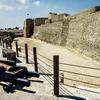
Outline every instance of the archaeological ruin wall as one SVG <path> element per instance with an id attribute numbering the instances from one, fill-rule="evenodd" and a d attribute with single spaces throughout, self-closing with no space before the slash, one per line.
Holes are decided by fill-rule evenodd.
<path id="1" fill-rule="evenodd" d="M 35 26 L 39 26 L 43 24 L 45 24 L 45 20 L 49 19 L 45 17 L 44 18 L 40 17 L 42 18 L 35 18 L 34 22 Z"/>
<path id="2" fill-rule="evenodd" d="M 79 13 L 72 16 L 68 16 L 64 17 L 63 21 L 55 21 L 51 23 L 47 23 L 38 27 L 35 28 L 34 37 L 47 42 L 55 44 L 64 46 L 69 47 L 76 51 L 79 51 L 81 53 L 91 57 L 92 58 L 100 62 L 100 45 L 100 7 L 98 6 L 96 7 L 94 7 L 87 10 Z"/>
<path id="3" fill-rule="evenodd" d="M 35 26 L 34 34 L 34 38 L 37 38 L 43 41 L 45 41 L 49 43 L 59 44 L 59 46 L 62 40 L 62 36 L 60 35 L 62 35 L 62 31 L 63 23 L 61 22 L 53 22 L 55 23 L 50 23 L 39 26 Z"/>
<path id="4" fill-rule="evenodd" d="M 50 23 L 55 22 L 63 21 L 65 17 L 69 16 L 70 15 L 66 13 L 60 14 L 50 12 L 48 15 L 48 20 L 45 20 Z"/>
<path id="5" fill-rule="evenodd" d="M 24 37 L 28 38 L 32 36 L 34 31 L 34 19 L 26 19 L 24 22 L 24 31 L 23 29 L 24 33 Z"/>
<path id="6" fill-rule="evenodd" d="M 65 23 L 63 23 L 67 25 L 66 26 L 68 25 L 69 26 L 68 30 L 69 31 L 64 33 L 69 35 L 68 36 L 66 39 L 67 40 L 66 45 L 70 47 L 75 49 L 75 50 L 80 52 L 81 53 L 91 57 L 92 58 L 93 58 L 98 61 L 100 61 L 100 54 L 99 56 L 100 48 L 100 44 L 99 46 L 100 42 L 100 12 L 96 12 L 89 15 L 86 15 L 81 17 L 81 16 L 74 17 L 69 21 L 69 25 Z"/>

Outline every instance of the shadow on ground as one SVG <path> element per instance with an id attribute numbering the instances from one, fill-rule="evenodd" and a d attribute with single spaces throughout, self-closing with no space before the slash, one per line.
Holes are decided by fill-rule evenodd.
<path id="1" fill-rule="evenodd" d="M 70 98 L 68 99 L 80 100 L 87 100 L 84 98 L 75 96 L 63 95 L 59 95 L 59 97 Z"/>

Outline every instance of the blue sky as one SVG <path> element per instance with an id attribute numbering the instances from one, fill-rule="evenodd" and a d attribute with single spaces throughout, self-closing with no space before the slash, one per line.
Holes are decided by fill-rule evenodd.
<path id="1" fill-rule="evenodd" d="M 51 12 L 65 13 L 74 14 L 79 12 L 80 11 L 93 6 L 100 5 L 100 0 L 0 0 L 0 28 L 17 27 L 15 26 L 22 27 L 23 27 L 23 23 L 25 19 L 26 18 L 27 18 L 27 13 L 29 13 L 29 16 L 28 17 L 32 18 L 35 17 L 39 17 L 48 16 L 48 13 Z"/>

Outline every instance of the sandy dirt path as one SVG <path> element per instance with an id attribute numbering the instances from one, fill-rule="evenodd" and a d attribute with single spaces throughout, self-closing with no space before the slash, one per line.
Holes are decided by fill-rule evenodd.
<path id="1" fill-rule="evenodd" d="M 53 55 L 59 55 L 59 59 L 61 63 L 71 64 L 73 64 L 71 65 L 64 65 L 60 64 L 60 70 L 68 71 L 66 72 L 59 72 L 64 74 L 64 77 L 69 78 L 66 80 L 65 78 L 64 83 L 65 84 L 73 86 L 88 87 L 95 89 L 96 89 L 100 88 L 100 64 L 97 62 L 83 55 L 79 55 L 78 53 L 73 52 L 70 50 L 66 48 L 59 46 L 52 45 L 32 38 L 16 38 L 17 41 L 18 39 L 18 43 L 20 47 L 21 47 L 23 51 L 24 49 L 24 44 L 27 43 L 28 43 L 30 55 L 31 58 L 32 54 L 32 49 L 33 47 L 37 47 L 37 50 L 38 54 L 40 54 L 52 60 L 53 59 Z M 42 59 L 44 61 L 50 65 L 52 66 L 53 64 L 52 62 L 44 58 L 39 55 L 38 56 L 38 58 Z M 73 81 L 75 80 L 71 80 L 69 79 L 74 79 L 79 81 L 80 82 Z M 72 65 L 77 65 L 79 66 L 77 67 L 73 66 Z M 53 68 L 49 69 L 52 73 L 52 69 Z M 76 74 L 79 73 L 79 75 Z M 71 72 L 73 73 L 68 73 Z M 90 84 L 86 84 L 89 83 L 90 83 Z M 92 86 L 91 84 L 92 83 Z"/>
<path id="2" fill-rule="evenodd" d="M 73 100 L 65 97 L 63 99 L 62 97 L 58 98 L 53 95 L 53 87 L 46 79 L 50 80 L 49 79 L 49 78 L 45 76 L 46 77 L 45 79 L 43 74 L 42 76 L 41 73 L 39 78 L 33 78 L 35 77 L 29 78 L 29 79 L 31 83 L 31 86 L 30 87 L 26 87 L 20 88 L 22 87 L 16 87 L 16 89 L 12 92 L 14 93 L 7 93 L 3 91 L 2 84 L 0 84 L 0 100 L 59 100 L 57 99 L 62 100 Z M 22 62 L 18 63 L 17 62 L 17 67 L 18 65 L 20 66 L 24 66 L 28 68 L 28 70 L 34 71 L 34 65 L 32 64 L 26 64 L 25 60 L 25 56 L 24 58 L 23 53 L 20 53 L 20 56 L 22 57 L 17 57 L 17 59 L 18 59 Z M 2 55 L 2 47 L 0 47 L 0 59 L 5 59 L 6 61 L 6 58 L 3 58 Z M 13 49 L 14 51 L 14 48 Z"/>
<path id="3" fill-rule="evenodd" d="M 18 42 L 21 47 L 24 47 L 24 43 L 28 43 L 29 48 L 29 52 L 33 53 L 32 52 L 32 47 L 37 47 L 37 52 L 42 55 L 52 60 L 53 59 L 53 55 L 59 55 L 59 59 L 60 57 L 59 61 L 63 63 L 69 64 L 82 66 L 89 67 L 89 68 L 78 67 L 66 65 L 62 65 L 61 63 L 60 68 L 62 70 L 69 71 L 83 74 L 95 76 L 100 77 L 100 72 L 99 67 L 100 69 L 100 64 L 93 60 L 87 57 L 83 56 L 80 55 L 74 52 L 72 52 L 65 48 L 59 47 L 61 46 L 56 46 L 42 42 L 38 40 L 31 39 L 19 38 L 19 41 Z M 100 79 L 97 79 L 93 77 L 88 77 L 80 75 L 74 75 L 67 73 L 65 74 L 66 78 L 67 76 L 69 77 L 70 75 L 70 79 L 72 76 L 75 80 L 75 78 L 77 79 L 84 80 L 84 81 L 93 83 L 93 81 L 96 83 L 100 83 Z M 45 62 L 51 63 L 53 62 L 47 61 Z M 47 60 L 43 58 L 42 58 L 42 60 Z M 38 57 L 40 57 L 39 54 Z M 97 68 L 97 70 L 94 69 Z M 95 68 L 93 69 L 90 68 Z"/>

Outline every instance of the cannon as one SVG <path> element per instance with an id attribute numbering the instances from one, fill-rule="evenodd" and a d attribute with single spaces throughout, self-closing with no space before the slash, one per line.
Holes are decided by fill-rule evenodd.
<path id="1" fill-rule="evenodd" d="M 12 61 L 6 61 L 0 60 L 0 64 L 1 62 L 0 67 L 0 80 L 1 82 L 5 82 L 5 84 L 3 86 L 4 91 L 8 92 L 7 93 L 12 91 L 14 86 L 18 85 L 27 86 L 27 87 L 31 85 L 30 80 L 29 82 L 28 78 L 33 77 L 37 77 L 38 78 L 40 76 L 39 73 L 30 71 L 27 71 L 29 70 L 25 67 L 20 66 L 16 66 L 16 64 Z"/>

